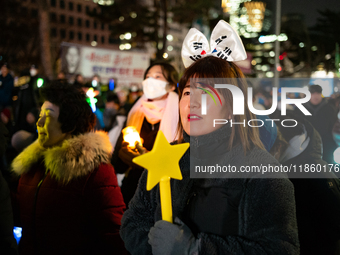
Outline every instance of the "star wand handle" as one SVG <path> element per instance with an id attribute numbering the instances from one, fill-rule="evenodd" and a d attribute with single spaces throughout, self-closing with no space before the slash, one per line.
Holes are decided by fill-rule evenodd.
<path id="1" fill-rule="evenodd" d="M 172 209 L 171 190 L 170 181 L 170 177 L 166 176 L 165 176 L 161 178 L 159 188 L 160 186 L 160 197 L 161 203 L 162 219 L 171 223 L 173 223 Z"/>

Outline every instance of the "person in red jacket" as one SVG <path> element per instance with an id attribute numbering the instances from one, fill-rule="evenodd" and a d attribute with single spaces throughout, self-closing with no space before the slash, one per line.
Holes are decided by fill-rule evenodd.
<path id="1" fill-rule="evenodd" d="M 14 210 L 17 217 L 16 225 L 22 227 L 22 236 L 19 246 L 19 254 L 83 254 L 126 254 L 124 244 L 119 235 L 121 220 L 125 206 L 113 167 L 110 163 L 110 155 L 112 148 L 107 134 L 103 132 L 94 132 L 95 117 L 86 101 L 85 94 L 76 88 L 56 81 L 42 89 L 42 95 L 45 99 L 37 123 L 38 139 L 14 159 L 12 163 L 12 170 L 20 176 L 18 187 L 13 197 Z"/>

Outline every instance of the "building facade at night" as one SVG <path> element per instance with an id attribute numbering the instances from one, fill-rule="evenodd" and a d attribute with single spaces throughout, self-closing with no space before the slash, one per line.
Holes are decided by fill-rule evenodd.
<path id="1" fill-rule="evenodd" d="M 93 12 L 95 13 L 100 11 L 97 4 L 92 1 L 80 0 L 48 0 L 49 17 L 50 25 L 50 35 L 52 44 L 57 45 L 64 41 L 67 42 L 80 44 L 86 46 L 90 46 L 94 44 L 99 47 L 103 48 L 118 49 L 117 40 L 116 41 L 110 36 L 111 32 L 108 25 L 98 21 L 86 13 Z M 37 17 L 39 8 L 37 0 L 22 0 L 22 7 L 30 16 Z"/>

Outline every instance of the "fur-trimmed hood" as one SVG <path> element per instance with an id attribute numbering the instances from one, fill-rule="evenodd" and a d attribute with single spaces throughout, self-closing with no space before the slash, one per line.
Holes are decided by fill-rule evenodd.
<path id="1" fill-rule="evenodd" d="M 40 146 L 38 140 L 29 146 L 12 161 L 12 171 L 19 175 L 26 173 L 30 170 L 32 165 L 39 161 L 42 157 L 47 171 L 49 170 L 52 177 L 65 184 L 75 178 L 89 174 L 102 163 L 109 163 L 112 149 L 110 142 L 106 133 L 101 131 L 97 131 L 79 135 L 66 140 L 61 144 L 63 145 L 46 149 Z"/>

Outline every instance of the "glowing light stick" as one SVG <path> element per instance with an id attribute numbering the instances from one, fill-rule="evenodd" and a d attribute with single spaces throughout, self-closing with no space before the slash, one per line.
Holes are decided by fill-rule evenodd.
<path id="1" fill-rule="evenodd" d="M 86 96 L 87 94 L 89 100 L 88 101 L 90 105 L 93 112 L 97 111 L 96 110 L 96 105 L 97 99 L 94 97 L 97 95 L 94 91 L 93 88 L 89 88 L 86 93 Z"/>
<path id="2" fill-rule="evenodd" d="M 128 126 L 122 130 L 123 134 L 123 137 L 124 141 L 129 143 L 129 147 L 133 149 L 135 148 L 135 143 L 138 142 L 139 144 L 143 144 L 142 143 L 138 132 L 134 126 Z"/>
<path id="3" fill-rule="evenodd" d="M 40 78 L 38 78 L 37 81 L 37 86 L 38 88 L 42 87 L 44 83 L 44 79 Z"/>
<path id="4" fill-rule="evenodd" d="M 150 190 L 159 183 L 162 215 L 162 219 L 171 223 L 173 222 L 172 209 L 171 189 L 170 182 L 170 178 L 181 180 L 182 176 L 181 171 L 179 167 L 179 161 L 188 148 L 190 143 L 186 143 L 175 145 L 170 145 L 166 139 L 162 131 L 158 131 L 158 133 L 152 150 L 151 151 L 140 156 L 134 158 L 132 161 L 148 170 L 147 183 L 147 190 Z"/>

